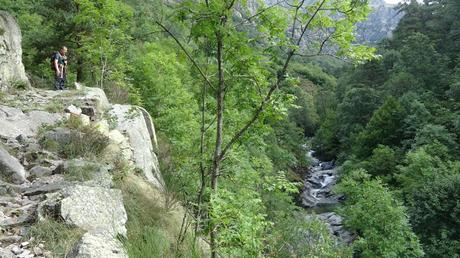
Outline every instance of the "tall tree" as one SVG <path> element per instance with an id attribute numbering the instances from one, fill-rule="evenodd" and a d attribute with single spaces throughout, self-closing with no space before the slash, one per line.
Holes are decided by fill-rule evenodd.
<path id="1" fill-rule="evenodd" d="M 373 57 L 373 51 L 369 48 L 352 44 L 354 38 L 353 33 L 354 24 L 364 19 L 369 11 L 367 0 L 349 0 L 285 1 L 285 9 L 279 7 L 280 3 L 265 7 L 262 1 L 250 4 L 246 1 L 231 0 L 217 1 L 199 1 L 187 0 L 178 5 L 179 17 L 191 24 L 191 39 L 205 50 L 206 56 L 203 63 L 198 57 L 191 54 L 190 46 L 186 45 L 180 37 L 172 33 L 162 21 L 157 21 L 158 25 L 175 39 L 190 60 L 205 83 L 205 87 L 213 93 L 215 103 L 212 111 L 215 115 L 215 126 L 213 154 L 208 168 L 210 176 L 211 199 L 218 198 L 218 179 L 225 173 L 222 169 L 223 162 L 236 143 L 240 142 L 246 133 L 266 115 L 273 114 L 282 107 L 282 96 L 278 90 L 290 79 L 287 73 L 289 65 L 295 56 L 310 57 L 324 54 L 331 55 L 336 54 L 358 60 L 365 60 Z M 219 221 L 211 221 L 210 229 L 212 256 L 216 257 L 218 249 L 217 242 Z M 244 109 L 237 118 L 231 116 L 228 110 L 240 110 Z M 255 10 L 249 6 L 257 6 Z M 287 18 L 291 19 L 289 24 Z"/>

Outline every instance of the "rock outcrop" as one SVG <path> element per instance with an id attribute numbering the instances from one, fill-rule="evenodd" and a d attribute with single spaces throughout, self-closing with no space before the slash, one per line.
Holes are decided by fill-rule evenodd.
<path id="1" fill-rule="evenodd" d="M 123 201 L 121 191 L 116 189 L 108 189 L 101 187 L 95 187 L 76 185 L 64 189 L 63 193 L 66 197 L 61 202 L 60 215 L 68 224 L 73 225 L 88 231 L 92 231 L 97 230 L 105 232 L 115 237 L 117 234 L 126 235 L 126 229 L 125 224 L 127 220 L 127 215 L 123 205 Z"/>
<path id="2" fill-rule="evenodd" d="M 147 180 L 162 190 L 164 183 L 159 168 L 159 164 L 156 156 L 153 151 L 153 147 L 151 135 L 153 135 L 149 129 L 149 125 L 145 119 L 141 109 L 137 107 L 128 105 L 113 105 L 113 109 L 109 113 L 116 118 L 117 128 L 118 130 L 128 136 L 130 144 L 133 149 L 133 158 L 136 166 L 142 170 Z"/>
<path id="3" fill-rule="evenodd" d="M 112 237 L 107 235 L 103 232 L 99 232 L 89 232 L 85 233 L 81 239 L 74 248 L 71 253 L 66 256 L 69 258 L 101 258 L 105 257 L 110 258 L 127 258 L 128 256 L 125 252 L 120 242 Z"/>
<path id="4" fill-rule="evenodd" d="M 35 135 L 40 127 L 45 124 L 54 124 L 62 118 L 62 115 L 58 114 L 52 114 L 48 112 L 39 110 L 34 110 L 27 113 L 24 113 L 21 109 L 17 108 L 0 105 L 0 137 L 10 138 L 14 138 L 20 135 L 31 136 Z"/>
<path id="5" fill-rule="evenodd" d="M 154 151 L 158 149 L 153 121 L 147 111 L 139 107 L 127 105 L 111 105 L 102 89 L 84 87 L 80 84 L 76 84 L 77 91 L 53 91 L 29 88 L 23 91 L 8 90 L 2 95 L 0 112 L 0 257 L 53 257 L 49 243 L 38 241 L 29 235 L 32 228 L 42 223 L 65 223 L 69 225 L 67 230 L 79 232 L 75 236 L 69 233 L 74 246 L 68 246 L 67 250 L 72 249 L 64 256 L 75 258 L 122 258 L 129 257 L 117 239 L 118 235 L 127 236 L 126 222 L 128 218 L 123 202 L 122 190 L 114 189 L 114 178 L 122 178 L 137 168 L 143 171 L 144 178 L 136 177 L 155 191 L 161 192 L 164 186 L 157 158 Z M 11 82 L 24 81 L 28 83 L 21 60 L 21 33 L 13 17 L 0 10 L 0 90 L 5 89 Z M 89 145 L 89 137 L 93 137 L 93 145 Z M 90 147 L 82 150 L 81 146 Z"/>
<path id="6" fill-rule="evenodd" d="M 7 178 L 11 178 L 12 182 L 20 184 L 26 181 L 26 172 L 19 160 L 9 154 L 5 149 L 0 146 L 0 177 L 4 179 Z"/>
<path id="7" fill-rule="evenodd" d="M 28 81 L 22 61 L 21 32 L 19 27 L 14 18 L 9 14 L 0 10 L 0 90 L 6 89 L 9 84 L 19 81 L 28 84 Z"/>

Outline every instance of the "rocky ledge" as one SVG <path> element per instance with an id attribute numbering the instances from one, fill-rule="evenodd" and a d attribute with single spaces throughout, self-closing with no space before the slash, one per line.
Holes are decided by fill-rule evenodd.
<path id="1" fill-rule="evenodd" d="M 135 168 L 143 173 L 145 180 L 161 190 L 164 184 L 159 169 L 157 158 L 154 152 L 156 141 L 155 130 L 150 116 L 142 108 L 126 105 L 110 105 L 103 91 L 97 88 L 88 88 L 77 85 L 79 90 L 59 92 L 33 89 L 4 96 L 0 111 L 0 257 L 92 257 L 96 258 L 128 257 L 117 236 L 126 236 L 127 215 L 125 210 L 121 191 L 114 188 L 114 179 L 121 161 L 126 166 Z M 80 238 L 71 249 L 62 254 L 54 254 L 48 248 L 50 243 L 38 241 L 31 232 L 35 225 L 50 220 L 61 223 L 80 232 Z M 97 153 L 97 157 L 90 157 L 92 152 Z"/>

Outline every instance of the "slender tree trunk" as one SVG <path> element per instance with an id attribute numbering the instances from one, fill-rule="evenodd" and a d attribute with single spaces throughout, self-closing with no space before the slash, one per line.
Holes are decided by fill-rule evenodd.
<path id="1" fill-rule="evenodd" d="M 197 210 L 195 228 L 195 238 L 196 238 L 199 226 L 200 226 L 202 214 L 202 201 L 205 187 L 206 187 L 206 170 L 204 162 L 205 162 L 204 156 L 205 152 L 205 134 L 206 130 L 205 125 L 206 100 L 207 90 L 207 84 L 204 84 L 202 89 L 201 104 L 201 118 L 200 141 L 200 186 L 197 201 Z"/>
<path id="2" fill-rule="evenodd" d="M 223 124 L 224 102 L 224 95 L 225 83 L 224 79 L 223 58 L 222 52 L 223 50 L 223 40 L 221 32 L 216 32 L 217 46 L 217 53 L 216 57 L 218 65 L 218 86 L 216 91 L 217 113 L 217 117 L 216 140 L 213 160 L 213 164 L 211 172 L 211 186 L 212 194 L 217 194 L 218 186 L 218 178 L 221 166 L 222 140 L 223 142 Z M 211 258 L 217 258 L 217 248 L 216 243 L 217 233 L 217 229 L 213 222 L 211 222 Z"/>
<path id="3" fill-rule="evenodd" d="M 76 78 L 77 82 L 82 82 L 84 81 L 83 62 L 83 61 L 81 57 L 77 57 L 77 63 L 76 74 Z"/>

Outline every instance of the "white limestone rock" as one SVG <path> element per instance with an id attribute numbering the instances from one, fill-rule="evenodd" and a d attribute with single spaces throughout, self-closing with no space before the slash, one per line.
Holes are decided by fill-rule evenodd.
<path id="1" fill-rule="evenodd" d="M 60 210 L 61 216 L 68 224 L 76 226 L 88 231 L 93 230 L 101 230 L 106 231 L 114 236 L 118 234 L 125 235 L 127 233 L 125 225 L 127 219 L 127 215 L 123 205 L 122 194 L 120 190 L 116 189 L 109 189 L 102 187 L 94 187 L 90 186 L 76 185 L 67 188 L 63 190 L 63 194 L 65 197 L 61 202 L 61 206 Z"/>
<path id="2" fill-rule="evenodd" d="M 108 234 L 104 232 L 96 232 L 92 231 L 84 234 L 80 240 L 73 249 L 66 257 L 71 258 L 128 258 L 128 256 L 123 248 L 122 244 L 116 239 Z"/>
<path id="3" fill-rule="evenodd" d="M 19 160 L 9 154 L 5 149 L 0 146 L 0 176 L 4 178 L 11 178 L 11 180 L 15 183 L 20 184 L 26 181 L 26 172 L 24 168 L 19 161 Z"/>
<path id="4" fill-rule="evenodd" d="M 5 90 L 12 81 L 21 81 L 29 85 L 28 78 L 27 78 L 22 60 L 21 33 L 20 29 L 14 17 L 6 12 L 0 10 L 0 90 Z"/>
<path id="5" fill-rule="evenodd" d="M 117 104 L 112 107 L 110 114 L 116 118 L 117 122 L 117 129 L 128 137 L 133 153 L 133 159 L 135 166 L 142 170 L 146 179 L 160 189 L 164 189 L 164 182 L 160 173 L 158 160 L 153 150 L 153 146 L 151 137 L 153 128 L 153 123 L 150 130 L 148 124 L 145 119 L 142 111 L 137 107 L 129 105 L 119 105 Z"/>
<path id="6" fill-rule="evenodd" d="M 23 113 L 22 110 L 16 108 L 5 106 L 0 105 L 0 136 L 6 138 L 15 138 L 20 135 L 25 135 L 23 136 L 30 137 L 36 135 L 40 127 L 45 124 L 54 124 L 59 121 L 63 116 L 59 114 L 50 113 L 43 111 L 32 111 L 28 113 Z"/>

